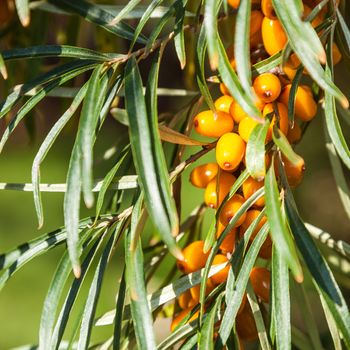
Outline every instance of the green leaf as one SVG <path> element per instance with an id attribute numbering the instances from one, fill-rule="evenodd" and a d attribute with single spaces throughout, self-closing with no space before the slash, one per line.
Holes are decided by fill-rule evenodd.
<path id="1" fill-rule="evenodd" d="M 277 247 L 277 243 L 273 246 L 272 263 L 272 283 L 274 303 L 273 316 L 277 325 L 276 330 L 276 341 L 277 349 L 291 349 L 291 327 L 290 306 L 289 283 L 289 273 L 286 259 L 281 254 Z"/>
<path id="2" fill-rule="evenodd" d="M 176 215 L 175 204 L 170 193 L 170 185 L 163 152 L 157 126 L 156 93 L 155 87 L 158 73 L 158 67 L 153 64 L 150 74 L 148 92 L 149 97 L 147 107 L 143 96 L 142 87 L 142 83 L 136 60 L 133 58 L 128 61 L 125 73 L 126 107 L 128 114 L 130 128 L 129 129 L 131 144 L 136 168 L 139 176 L 139 180 L 145 195 L 146 206 L 154 225 L 171 252 L 177 257 L 181 257 L 181 253 L 175 242 L 173 235 L 176 235 L 178 230 L 178 223 Z"/>
<path id="3" fill-rule="evenodd" d="M 64 127 L 69 121 L 76 111 L 84 98 L 87 90 L 88 84 L 85 84 L 80 90 L 77 94 L 70 106 L 62 116 L 55 124 L 50 131 L 41 145 L 38 152 L 35 157 L 33 162 L 32 169 L 32 180 L 34 201 L 40 229 L 43 226 L 44 220 L 42 202 L 41 198 L 40 183 L 40 166 L 53 144 Z"/>
<path id="4" fill-rule="evenodd" d="M 217 313 L 221 311 L 220 310 L 223 294 L 220 294 L 218 298 L 216 300 L 214 305 L 206 317 L 202 327 L 199 335 L 198 350 L 212 350 L 214 349 L 214 345 L 213 341 L 214 337 L 214 329 L 215 319 L 217 319 Z"/>
<path id="5" fill-rule="evenodd" d="M 246 160 L 246 166 L 249 173 L 252 177 L 258 181 L 262 181 L 264 179 L 266 171 L 265 166 L 265 144 L 266 136 L 270 126 L 270 121 L 267 117 L 263 124 L 257 124 L 254 128 L 248 140 L 245 158 Z"/>
<path id="6" fill-rule="evenodd" d="M 1 153 L 5 144 L 10 136 L 14 130 L 25 116 L 46 96 L 48 92 L 52 90 L 56 87 L 63 84 L 84 72 L 92 68 L 90 67 L 85 67 L 78 70 L 74 70 L 65 74 L 51 82 L 43 88 L 39 89 L 37 93 L 26 102 L 15 115 L 10 122 L 4 132 L 1 138 L 0 143 L 0 153 Z"/>
<path id="7" fill-rule="evenodd" d="M 222 42 L 217 34 L 216 40 L 218 41 L 218 70 L 224 83 L 228 89 L 230 93 L 245 112 L 252 118 L 259 122 L 263 122 L 260 111 L 259 111 L 251 97 L 245 93 L 238 78 L 236 74 L 233 70 L 231 66 L 226 53 Z"/>
<path id="8" fill-rule="evenodd" d="M 174 4 L 176 13 L 176 17 L 175 21 L 174 32 L 175 33 L 174 40 L 176 52 L 180 63 L 181 69 L 184 69 L 186 62 L 185 40 L 184 33 L 184 22 L 186 10 L 185 7 L 187 3 L 187 0 L 183 0 L 180 2 L 176 1 Z"/>
<path id="9" fill-rule="evenodd" d="M 236 19 L 235 29 L 234 46 L 235 57 L 236 67 L 237 73 L 243 89 L 245 93 L 253 100 L 252 85 L 251 69 L 250 54 L 250 29 L 251 7 L 251 0 L 241 0 L 240 3 Z"/>
<path id="10" fill-rule="evenodd" d="M 8 75 L 6 67 L 2 53 L 1 51 L 0 56 L 0 73 L 5 81 L 8 77 Z"/>
<path id="11" fill-rule="evenodd" d="M 319 62 L 320 59 L 325 64 L 326 56 L 322 44 L 316 33 L 309 22 L 302 21 L 301 18 L 300 13 L 295 3 L 285 0 L 273 0 L 273 5 L 278 17 L 288 36 L 289 42 L 293 50 L 297 55 L 305 67 L 312 78 L 316 81 L 318 85 L 341 102 L 343 106 L 347 108 L 349 104 L 347 99 L 343 94 L 336 86 L 332 80 L 324 71 Z"/>
<path id="12" fill-rule="evenodd" d="M 326 123 L 328 132 L 331 139 L 337 152 L 344 163 L 350 170 L 350 151 L 347 144 L 343 134 L 341 128 L 337 115 L 335 100 L 333 96 L 327 91 L 325 91 L 325 95 L 324 110 Z M 330 68 L 326 65 L 326 75 L 329 77 L 332 77 Z"/>
<path id="13" fill-rule="evenodd" d="M 303 74 L 304 68 L 303 66 L 302 66 L 298 68 L 294 78 L 291 85 L 288 102 L 288 115 L 289 121 L 291 125 L 294 125 L 294 119 L 295 107 L 296 95 L 299 84 L 300 81 Z"/>
<path id="14" fill-rule="evenodd" d="M 85 203 L 88 208 L 92 207 L 94 203 L 94 198 L 92 193 L 93 181 L 93 147 L 96 129 L 97 128 L 102 105 L 105 99 L 105 95 L 107 90 L 108 76 L 106 73 L 100 78 L 103 69 L 103 65 L 96 67 L 90 78 L 86 96 L 83 103 L 79 126 L 79 137 L 78 146 L 80 150 L 82 164 L 81 165 L 81 170 L 84 175 L 82 178 L 82 186 Z"/>
<path id="15" fill-rule="evenodd" d="M 255 321 L 255 322 L 257 329 L 260 342 L 261 349 L 264 350 L 270 350 L 271 348 L 266 330 L 263 317 L 257 300 L 253 289 L 250 282 L 248 280 L 247 287 L 247 296 Z"/>
<path id="16" fill-rule="evenodd" d="M 156 342 L 153 327 L 153 321 L 150 307 L 149 307 L 145 282 L 143 256 L 141 240 L 137 234 L 138 230 L 142 229 L 144 225 L 142 218 L 142 211 L 143 197 L 141 194 L 134 207 L 132 217 L 132 222 L 130 232 L 127 233 L 125 241 L 126 271 L 126 283 L 129 289 L 131 303 L 131 313 L 137 340 L 138 348 L 143 349 L 156 349 Z"/>
<path id="17" fill-rule="evenodd" d="M 117 24 L 130 12 L 139 4 L 141 0 L 130 0 L 121 10 L 117 15 L 109 24 L 109 25 L 113 26 Z"/>
<path id="18" fill-rule="evenodd" d="M 105 62 L 118 57 L 122 55 L 115 54 L 111 54 L 103 53 L 96 51 L 84 48 L 66 45 L 40 45 L 36 46 L 21 48 L 13 48 L 15 49 L 1 51 L 4 60 L 7 61 L 29 58 L 63 57 L 83 59 L 87 59 L 96 61 L 101 62 Z"/>
<path id="19" fill-rule="evenodd" d="M 345 41 L 347 45 L 349 51 L 350 49 L 350 32 L 349 28 L 344 19 L 338 7 L 336 7 L 336 12 L 338 19 L 338 23 L 339 23 L 341 28 L 344 35 Z"/>
<path id="20" fill-rule="evenodd" d="M 261 247 L 265 240 L 268 234 L 269 229 L 266 223 L 261 229 L 253 241 L 246 255 L 239 272 L 236 280 L 231 290 L 232 292 L 231 297 L 227 301 L 227 305 L 220 325 L 219 332 L 218 345 L 225 345 L 228 339 L 232 329 L 234 325 L 235 319 L 241 304 L 249 278 L 250 272 L 253 267 Z"/>
<path id="21" fill-rule="evenodd" d="M 80 350 L 87 349 L 89 346 L 92 328 L 98 300 L 101 290 L 102 286 L 102 282 L 107 265 L 110 258 L 110 255 L 114 247 L 118 234 L 118 229 L 116 229 L 111 236 L 108 241 L 101 256 L 95 271 L 95 274 L 91 283 L 88 295 L 86 301 L 80 330 L 78 344 L 77 349 Z M 122 222 L 118 223 L 119 229 L 124 224 Z"/>
<path id="22" fill-rule="evenodd" d="M 125 299 L 126 291 L 125 270 L 124 268 L 119 287 L 117 300 L 116 304 L 115 315 L 114 325 L 113 340 L 113 350 L 119 350 L 120 348 L 120 344 L 122 327 L 123 315 Z"/>
<path id="23" fill-rule="evenodd" d="M 274 125 L 272 134 L 273 140 L 276 145 L 290 162 L 296 166 L 301 166 L 305 163 L 304 162 L 303 158 L 296 154 L 290 144 L 287 138 L 281 131 L 281 130 Z"/>
<path id="24" fill-rule="evenodd" d="M 275 176 L 274 167 L 272 164 L 267 174 L 265 180 L 265 199 L 267 216 L 271 231 L 271 235 L 275 246 L 278 250 L 278 253 L 286 264 L 289 266 L 296 280 L 300 283 L 303 279 L 303 274 L 294 244 L 293 240 L 287 228 L 282 212 L 279 192 Z"/>
<path id="25" fill-rule="evenodd" d="M 132 40 L 134 36 L 134 32 L 133 28 L 126 24 L 121 22 L 115 25 L 109 24 L 114 20 L 114 15 L 108 11 L 95 4 L 92 4 L 84 0 L 77 0 L 73 1 L 67 0 L 49 0 L 49 2 L 59 7 L 75 13 L 83 17 L 88 21 L 100 26 L 106 30 L 116 35 L 126 39 Z M 140 35 L 137 39 L 137 42 L 144 44 L 147 42 L 144 37 Z"/>
<path id="26" fill-rule="evenodd" d="M 280 52 L 263 60 L 256 63 L 252 66 L 252 72 L 254 77 L 255 77 L 261 74 L 268 72 L 274 68 L 279 66 L 282 62 L 282 57 Z"/>
<path id="27" fill-rule="evenodd" d="M 30 21 L 30 15 L 29 4 L 29 0 L 15 0 L 15 3 L 19 19 L 20 19 L 21 23 L 24 27 L 27 27 L 29 25 Z"/>
<path id="28" fill-rule="evenodd" d="M 217 36 L 218 38 L 217 16 L 218 12 L 222 3 L 222 0 L 206 0 L 204 4 L 204 26 L 207 40 L 209 59 L 210 65 L 212 70 L 216 70 L 218 66 L 219 60 L 219 52 Z"/>

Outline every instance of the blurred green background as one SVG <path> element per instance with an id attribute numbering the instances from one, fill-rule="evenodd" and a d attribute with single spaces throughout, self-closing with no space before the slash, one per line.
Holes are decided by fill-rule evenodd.
<path id="1" fill-rule="evenodd" d="M 38 330 L 42 305 L 51 279 L 63 251 L 64 246 L 60 246 L 49 253 L 34 260 L 21 269 L 7 284 L 0 294 L 0 350 L 29 343 L 37 344 Z M 322 116 L 320 114 L 309 127 L 303 141 L 298 145 L 297 150 L 305 159 L 307 168 L 302 185 L 295 191 L 302 217 L 307 221 L 333 234 L 334 238 L 349 241 L 350 224 L 341 205 L 331 171 L 325 148 Z M 45 219 L 45 225 L 39 232 L 38 228 L 32 196 L 31 192 L 0 191 L 0 254 L 45 232 L 49 232 L 63 225 L 63 193 L 43 193 Z M 34 111 L 26 125 L 21 124 L 11 138 L 0 157 L 0 182 L 22 183 L 30 182 L 31 165 L 40 144 L 50 128 L 67 106 L 67 102 L 50 98 Z M 2 47 L 13 47 L 39 43 L 66 42 L 86 46 L 91 46 L 108 50 L 122 44 L 115 42 L 115 38 L 95 30 L 92 26 L 56 16 L 52 20 L 55 31 L 37 30 L 42 26 L 47 26 L 47 17 L 40 13 L 33 16 L 33 25 L 28 34 L 15 23 L 11 24 L 12 32 L 2 33 Z M 65 129 L 45 161 L 41 171 L 43 183 L 64 183 L 77 119 L 77 118 Z M 161 69 L 160 87 L 182 88 L 185 84 L 188 88 L 193 88 L 194 80 L 189 79 L 191 71 L 180 72 L 172 46 L 166 52 L 167 65 Z M 119 275 L 119 262 L 122 258 L 121 251 L 117 251 L 105 277 L 102 293 L 98 307 L 97 315 L 114 307 Z M 106 149 L 117 144 L 121 134 L 125 133 L 126 129 L 109 117 L 96 144 L 95 153 L 96 159 L 101 158 Z M 6 83 L 0 82 L 0 92 L 2 97 L 6 95 L 10 86 L 22 82 L 35 74 L 40 65 L 40 61 L 30 65 L 30 69 L 22 63 L 9 64 L 10 81 Z M 184 173 L 182 190 L 183 218 L 203 200 L 203 191 L 190 186 L 187 180 L 191 168 Z M 160 98 L 160 112 L 175 112 L 189 100 L 185 98 Z M 338 82 L 349 96 L 349 88 L 346 83 L 349 73 L 343 64 L 336 68 L 337 75 L 343 78 Z M 111 162 L 98 163 L 94 174 L 97 179 L 103 177 L 110 168 Z M 112 329 L 107 327 L 99 332 L 98 337 L 107 336 Z M 93 214 L 93 210 L 89 211 L 82 206 L 81 217 Z M 44 61 L 44 69 L 58 62 L 54 60 Z M 345 136 L 350 136 L 349 124 L 343 123 Z M 322 329 L 326 327 L 321 313 L 317 319 Z M 213 158 L 213 153 L 199 161 L 199 165 Z M 188 148 L 185 157 L 194 152 L 195 148 Z M 296 311 L 295 318 L 301 317 Z M 77 79 L 76 84 L 80 85 L 81 81 Z M 203 232 L 208 228 L 205 224 Z M 1 124 L 2 131 L 5 124 Z"/>

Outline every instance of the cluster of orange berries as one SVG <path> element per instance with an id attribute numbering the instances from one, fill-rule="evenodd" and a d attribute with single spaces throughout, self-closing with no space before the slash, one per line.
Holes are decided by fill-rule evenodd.
<path id="1" fill-rule="evenodd" d="M 234 184 L 237 178 L 245 169 L 246 145 L 253 130 L 258 122 L 247 114 L 230 94 L 225 85 L 221 82 L 220 89 L 222 94 L 214 103 L 215 110 L 205 110 L 196 115 L 193 121 L 194 130 L 200 135 L 216 139 L 216 163 L 209 163 L 198 166 L 191 171 L 190 180 L 194 186 L 205 189 L 204 202 L 209 208 L 218 209 Z M 297 144 L 302 136 L 302 125 L 312 120 L 317 115 L 317 105 L 310 87 L 302 84 L 298 86 L 295 95 L 294 113 L 295 119 L 293 125 L 290 124 L 288 114 L 288 103 L 292 85 L 291 82 L 300 63 L 297 57 L 293 53 L 286 65 L 275 74 L 270 72 L 261 74 L 254 79 L 252 89 L 256 97 L 256 105 L 264 118 L 269 118 L 270 123 L 265 142 L 272 144 L 272 132 L 274 125 L 286 136 L 290 144 Z M 287 43 L 287 37 L 274 11 L 271 0 L 252 0 L 253 9 L 251 14 L 250 45 L 252 51 L 259 47 L 265 51 L 267 55 L 273 55 L 283 49 Z M 263 195 L 253 204 L 252 208 L 238 218 L 232 230 L 228 233 L 220 246 L 218 254 L 214 257 L 213 265 L 228 263 L 237 242 L 245 233 L 253 222 L 261 213 L 265 205 L 265 199 Z M 230 221 L 247 199 L 264 186 L 264 181 L 249 177 L 242 185 L 238 192 L 225 202 L 221 209 L 217 225 L 216 238 L 220 236 Z M 187 275 L 204 267 L 209 254 L 204 252 L 204 241 L 194 241 L 183 249 L 184 261 L 178 261 L 178 268 Z M 241 340 L 251 340 L 257 337 L 254 319 L 249 305 L 244 297 L 236 321 L 237 334 Z M 250 278 L 254 291 L 262 302 L 269 303 L 270 273 L 266 268 L 254 267 L 250 274 Z M 196 286 L 179 296 L 177 302 L 181 312 L 174 318 L 171 326 L 172 330 L 187 316 L 199 302 L 200 287 Z M 283 166 L 290 186 L 295 187 L 300 184 L 305 168 L 303 159 L 296 165 L 282 155 Z M 226 281 L 229 270 L 228 265 L 206 281 L 206 293 L 208 294 L 217 286 Z M 269 234 L 259 251 L 259 257 L 266 260 L 271 259 L 272 241 Z M 249 240 L 252 241 L 268 219 L 263 215 Z M 311 12 L 310 6 L 315 6 L 318 1 L 308 1 L 304 4 L 305 16 Z M 332 51 L 337 64 L 341 56 L 335 45 Z M 316 27 L 322 22 L 323 12 L 311 23 Z M 271 158 L 268 151 L 265 156 L 266 169 L 271 165 Z M 239 0 L 228 0 L 229 4 L 236 9 L 239 5 Z M 192 313 L 191 321 L 198 317 L 198 313 Z M 235 70 L 235 61 L 231 58 L 231 65 Z M 233 51 L 228 49 L 228 54 L 233 57 Z M 278 167 L 273 165 L 278 176 Z"/>

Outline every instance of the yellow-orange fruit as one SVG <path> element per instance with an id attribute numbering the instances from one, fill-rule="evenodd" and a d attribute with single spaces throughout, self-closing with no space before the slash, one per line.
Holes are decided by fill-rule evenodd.
<path id="1" fill-rule="evenodd" d="M 190 293 L 193 300 L 194 300 L 195 304 L 198 304 L 200 299 L 200 285 L 196 285 L 190 289 Z M 206 296 L 210 294 L 210 293 L 215 287 L 215 285 L 211 279 L 212 278 L 209 278 L 206 283 Z"/>
<path id="2" fill-rule="evenodd" d="M 272 0 L 261 0 L 261 9 L 264 15 L 270 19 L 277 19 L 277 17 L 273 7 Z"/>
<path id="3" fill-rule="evenodd" d="M 269 19 L 268 17 L 264 17 L 262 24 L 262 37 L 265 49 L 267 53 L 271 56 L 280 51 L 284 48 L 287 42 L 287 37 L 285 33 L 283 28 L 280 23 L 277 19 Z"/>
<path id="4" fill-rule="evenodd" d="M 228 263 L 228 265 L 218 272 L 212 276 L 211 275 L 212 282 L 216 285 L 220 284 L 226 281 L 227 279 L 228 274 L 229 272 L 230 266 Z M 227 257 L 221 254 L 217 254 L 214 258 L 213 261 L 212 266 L 217 265 L 219 265 L 228 262 L 228 261 Z"/>
<path id="5" fill-rule="evenodd" d="M 220 88 L 220 92 L 224 95 L 228 95 L 229 96 L 231 95 L 228 89 L 224 83 L 220 83 L 219 88 Z"/>
<path id="6" fill-rule="evenodd" d="M 253 209 L 247 211 L 245 220 L 242 224 L 241 228 L 241 232 L 244 234 L 248 229 L 253 222 L 259 215 L 262 211 Z M 268 217 L 264 216 L 263 216 L 258 223 L 249 240 L 253 240 L 266 222 Z"/>
<path id="7" fill-rule="evenodd" d="M 227 95 L 224 95 L 220 97 L 214 102 L 214 105 L 217 111 L 219 111 L 224 112 L 229 114 L 230 112 L 230 107 L 233 101 L 233 99 L 231 96 Z"/>
<path id="8" fill-rule="evenodd" d="M 191 311 L 191 309 L 185 309 L 187 310 L 183 310 L 175 316 L 171 324 L 171 326 L 170 328 L 172 332 L 176 329 L 179 324 L 184 320 Z M 192 317 L 187 321 L 189 323 L 193 321 L 198 318 L 199 313 L 199 309 L 198 311 L 194 313 Z"/>
<path id="9" fill-rule="evenodd" d="M 219 191 L 218 189 L 219 198 L 217 198 L 217 177 L 210 181 L 205 191 L 204 198 L 206 205 L 214 209 L 218 207 L 229 192 L 234 183 L 236 179 L 233 175 L 225 172 L 221 172 L 219 176 Z"/>
<path id="10" fill-rule="evenodd" d="M 309 89 L 306 86 L 302 85 L 298 86 L 295 98 L 295 116 L 303 121 L 309 121 L 313 119 L 316 115 L 317 111 L 317 105 Z M 289 84 L 284 87 L 279 99 L 283 104 L 288 104 L 291 87 L 291 84 Z"/>
<path id="11" fill-rule="evenodd" d="M 193 169 L 190 175 L 190 180 L 191 184 L 199 188 L 206 188 L 209 182 L 214 178 L 215 178 L 218 172 L 218 167 L 217 163 L 209 163 L 201 165 Z"/>
<path id="12" fill-rule="evenodd" d="M 293 80 L 296 74 L 297 70 L 290 65 L 288 61 L 283 67 L 282 66 L 283 71 L 288 78 L 289 80 Z"/>
<path id="13" fill-rule="evenodd" d="M 246 142 L 248 142 L 250 136 L 253 130 L 258 123 L 258 122 L 253 119 L 249 117 L 245 117 L 240 122 L 239 121 L 238 132 L 242 139 Z"/>
<path id="14" fill-rule="evenodd" d="M 240 4 L 240 0 L 227 0 L 227 3 L 234 9 L 238 9 L 238 8 Z"/>
<path id="15" fill-rule="evenodd" d="M 188 290 L 178 296 L 178 303 L 181 309 L 185 310 L 192 306 L 192 298 L 191 294 L 189 290 Z"/>
<path id="16" fill-rule="evenodd" d="M 259 31 L 250 36 L 250 49 L 253 50 L 257 48 L 261 45 L 263 45 L 262 35 L 261 31 Z M 255 63 L 252 59 L 252 64 Z"/>
<path id="17" fill-rule="evenodd" d="M 333 65 L 337 65 L 341 60 L 342 59 L 342 55 L 338 47 L 334 42 L 332 48 Z"/>
<path id="18" fill-rule="evenodd" d="M 234 194 L 231 199 L 226 202 L 220 213 L 220 220 L 223 225 L 227 225 L 233 217 L 241 207 L 245 201 L 245 200 L 241 195 L 237 194 Z M 239 217 L 239 218 L 236 223 L 233 227 L 237 227 L 241 225 L 244 221 L 246 217 L 246 212 Z"/>
<path id="19" fill-rule="evenodd" d="M 251 272 L 250 275 L 250 281 L 252 285 L 254 291 L 256 295 L 262 299 L 265 303 L 269 303 L 270 287 L 270 271 L 265 268 L 259 267 L 254 267 Z"/>
<path id="20" fill-rule="evenodd" d="M 261 11 L 257 10 L 253 10 L 252 12 L 251 10 L 250 28 L 250 36 L 252 36 L 257 33 L 260 32 L 262 24 L 263 19 L 264 17 Z"/>
<path id="21" fill-rule="evenodd" d="M 294 144 L 300 141 L 301 137 L 302 134 L 301 129 L 298 123 L 294 122 L 293 127 L 289 127 L 288 133 L 287 136 L 288 141 L 292 144 Z"/>
<path id="22" fill-rule="evenodd" d="M 270 237 L 270 235 L 268 235 L 263 244 L 261 248 L 260 249 L 259 254 L 258 252 L 259 257 L 267 260 L 271 259 L 272 253 L 272 241 Z"/>
<path id="23" fill-rule="evenodd" d="M 177 265 L 180 271 L 187 274 L 191 273 L 200 269 L 204 267 L 210 252 L 204 253 L 204 241 L 194 241 L 184 248 L 182 252 L 184 259 L 183 261 L 178 260 Z"/>
<path id="24" fill-rule="evenodd" d="M 283 164 L 288 182 L 291 187 L 293 188 L 298 186 L 301 182 L 302 181 L 305 170 L 305 163 L 303 159 L 301 157 L 301 161 L 297 164 L 292 163 L 286 158 L 282 156 Z"/>
<path id="25" fill-rule="evenodd" d="M 321 24 L 322 24 L 323 20 L 323 17 L 321 13 L 319 13 L 313 20 L 311 23 L 311 25 L 315 28 Z M 311 13 L 312 9 L 308 6 L 304 4 L 304 8 L 303 19 L 305 20 L 310 13 Z"/>
<path id="26" fill-rule="evenodd" d="M 245 199 L 246 200 L 251 197 L 254 193 L 264 186 L 264 181 L 257 181 L 251 177 L 250 177 L 242 184 L 243 195 Z M 265 197 L 263 196 L 257 200 L 254 204 L 256 206 L 261 207 L 265 205 Z"/>
<path id="27" fill-rule="evenodd" d="M 257 339 L 258 335 L 254 317 L 250 307 L 249 303 L 245 303 L 245 305 L 241 313 L 237 315 L 236 320 L 236 330 L 239 337 L 241 339 L 245 341 L 251 341 Z"/>
<path id="28" fill-rule="evenodd" d="M 233 101 L 231 104 L 230 109 L 230 113 L 235 122 L 238 123 L 244 118 L 249 116 L 241 107 L 236 101 Z M 257 103 L 256 101 L 256 106 L 259 110 L 263 110 L 263 109 L 265 105 L 263 102 L 258 99 Z"/>
<path id="29" fill-rule="evenodd" d="M 245 154 L 246 144 L 238 134 L 234 133 L 227 133 L 222 135 L 218 141 L 216 147 L 216 160 L 218 164 L 223 170 L 230 171 L 234 170 L 238 167 L 242 160 Z"/>
<path id="30" fill-rule="evenodd" d="M 280 94 L 281 90 L 281 84 L 279 78 L 275 75 L 271 73 L 264 73 L 255 78 L 253 85 L 253 87 L 258 98 L 262 101 L 266 103 L 272 102 L 278 98 Z"/>
<path id="31" fill-rule="evenodd" d="M 286 106 L 282 103 L 277 103 L 277 107 L 279 119 L 279 123 L 277 124 L 279 128 L 284 135 L 287 135 L 289 127 L 288 110 Z M 269 129 L 267 133 L 266 140 L 269 141 L 272 139 L 272 135 L 273 127 L 277 122 L 277 118 L 276 113 L 274 113 Z M 263 111 L 263 116 L 265 117 L 269 114 L 273 112 L 274 112 L 274 105 L 272 104 L 266 104 Z"/>
<path id="32" fill-rule="evenodd" d="M 215 113 L 209 110 L 198 113 L 194 119 L 193 124 L 196 132 L 204 136 L 210 137 L 217 138 L 228 132 L 232 131 L 234 126 L 233 120 L 230 114 L 224 112 L 216 111 Z"/>
<path id="33" fill-rule="evenodd" d="M 220 250 L 224 253 L 233 253 L 235 246 L 237 232 L 237 228 L 233 228 L 226 236 L 222 242 L 220 246 Z M 224 231 L 225 227 L 219 220 L 217 224 L 218 225 L 216 234 L 216 238 L 219 238 L 223 231 Z"/>

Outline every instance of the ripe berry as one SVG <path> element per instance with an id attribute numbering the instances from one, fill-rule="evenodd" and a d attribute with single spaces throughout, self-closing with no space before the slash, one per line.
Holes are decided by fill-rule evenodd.
<path id="1" fill-rule="evenodd" d="M 235 248 L 235 244 L 237 232 L 237 228 L 233 228 L 226 236 L 222 242 L 220 246 L 220 250 L 224 253 L 233 253 L 233 252 Z M 218 239 L 222 233 L 224 231 L 225 227 L 220 221 L 218 221 L 217 226 L 216 238 Z"/>
<path id="2" fill-rule="evenodd" d="M 306 86 L 300 85 L 302 86 L 298 86 L 295 98 L 295 116 L 303 121 L 309 121 L 313 119 L 316 115 L 317 111 L 317 105 L 312 95 L 309 90 Z M 283 104 L 288 104 L 291 87 L 291 84 L 289 84 L 284 87 L 279 99 Z"/>
<path id="3" fill-rule="evenodd" d="M 245 154 L 246 147 L 245 143 L 239 135 L 235 133 L 227 133 L 222 135 L 218 141 L 216 147 L 216 160 L 219 166 L 224 170 L 229 171 L 233 171 L 238 167 L 242 160 Z"/>
<path id="4" fill-rule="evenodd" d="M 230 108 L 232 101 L 233 103 L 233 99 L 231 96 L 227 95 L 224 95 L 220 97 L 214 102 L 214 105 L 217 111 L 219 111 L 224 112 L 229 114 L 230 112 Z"/>
<path id="5" fill-rule="evenodd" d="M 243 234 L 245 233 L 253 222 L 259 215 L 262 211 L 253 209 L 247 211 L 245 220 L 242 224 L 240 229 Z M 256 236 L 267 220 L 267 216 L 263 216 L 260 220 L 252 234 L 249 240 L 253 240 Z"/>
<path id="6" fill-rule="evenodd" d="M 254 317 L 249 304 L 245 302 L 245 305 L 241 313 L 237 315 L 236 320 L 236 330 L 238 335 L 242 340 L 246 341 L 250 341 L 255 340 L 258 336 L 257 330 L 255 322 Z"/>
<path id="7" fill-rule="evenodd" d="M 236 180 L 236 178 L 231 174 L 225 172 L 221 172 L 219 176 L 219 198 L 217 198 L 217 177 L 210 181 L 205 191 L 204 198 L 205 203 L 211 208 L 217 208 L 221 203 L 230 190 Z"/>
<path id="8" fill-rule="evenodd" d="M 175 316 L 171 324 L 171 326 L 170 328 L 172 332 L 174 331 L 181 322 L 181 321 L 185 319 L 185 318 L 191 311 L 191 309 L 185 309 L 187 310 L 183 310 Z M 198 311 L 194 313 L 192 317 L 186 322 L 189 323 L 193 321 L 198 318 L 199 313 L 199 309 Z"/>
<path id="9" fill-rule="evenodd" d="M 244 141 L 247 142 L 248 142 L 250 136 L 253 130 L 258 123 L 258 122 L 251 118 L 251 117 L 248 116 L 244 118 L 239 122 L 238 130 L 239 134 Z"/>
<path id="10" fill-rule="evenodd" d="M 186 247 L 182 251 L 184 259 L 183 261 L 178 260 L 177 263 L 178 268 L 184 273 L 188 274 L 198 270 L 204 267 L 210 252 L 204 253 L 204 241 L 196 241 L 191 243 Z"/>
<path id="11" fill-rule="evenodd" d="M 231 199 L 226 202 L 220 213 L 220 220 L 223 225 L 227 225 L 233 217 L 241 207 L 245 201 L 245 200 L 241 195 L 237 194 L 235 194 Z M 237 227 L 241 225 L 244 221 L 246 217 L 246 213 L 243 213 L 239 218 L 234 227 Z"/>
<path id="12" fill-rule="evenodd" d="M 190 289 L 190 293 L 192 298 L 196 305 L 197 303 L 198 305 L 200 298 L 200 285 L 196 285 Z M 212 278 L 209 278 L 206 283 L 206 296 L 210 294 L 210 293 L 215 287 L 215 285 L 211 279 Z"/>
<path id="13" fill-rule="evenodd" d="M 264 182 L 262 181 L 259 182 L 255 180 L 251 177 L 250 177 L 242 184 L 243 195 L 245 199 L 246 200 L 251 197 L 254 193 L 264 186 Z M 260 207 L 264 206 L 265 204 L 265 198 L 264 196 L 260 198 L 254 203 L 255 206 Z"/>
<path id="14" fill-rule="evenodd" d="M 278 119 L 279 123 L 277 124 L 279 128 L 283 134 L 287 135 L 289 127 L 288 110 L 286 106 L 282 103 L 277 103 L 277 107 L 279 120 L 277 117 L 275 112 L 274 114 L 266 137 L 267 141 L 270 141 L 272 138 L 272 136 L 273 127 L 276 123 Z M 272 104 L 266 104 L 263 111 L 263 116 L 265 117 L 269 114 L 273 112 L 274 112 L 274 105 Z"/>
<path id="15" fill-rule="evenodd" d="M 231 95 L 228 89 L 224 83 L 220 83 L 219 88 L 220 88 L 220 92 L 224 95 L 226 95 L 231 96 Z"/>
<path id="16" fill-rule="evenodd" d="M 201 188 L 205 188 L 212 179 L 215 178 L 218 172 L 218 167 L 217 163 L 208 163 L 206 164 L 200 165 L 193 169 L 190 175 L 190 182 L 195 186 Z"/>
<path id="17" fill-rule="evenodd" d="M 241 107 L 236 101 L 233 101 L 230 107 L 230 113 L 233 119 L 236 123 L 238 123 L 244 118 L 249 116 Z M 263 109 L 265 104 L 261 101 L 259 99 L 256 103 L 256 107 L 260 110 L 262 110 Z"/>
<path id="18" fill-rule="evenodd" d="M 338 47 L 334 42 L 332 48 L 333 65 L 337 65 L 341 60 L 342 59 L 342 55 Z"/>
<path id="19" fill-rule="evenodd" d="M 281 90 L 281 85 L 280 81 L 277 76 L 271 73 L 264 73 L 255 78 L 253 85 L 253 87 L 258 98 L 262 101 L 266 103 L 272 102 L 278 98 L 280 94 Z"/>
<path id="20" fill-rule="evenodd" d="M 217 138 L 228 132 L 233 131 L 234 123 L 232 117 L 228 113 L 217 111 L 214 114 L 211 110 L 207 110 L 199 113 L 194 119 L 193 123 L 196 131 L 200 134 L 204 136 L 210 137 Z"/>
<path id="21" fill-rule="evenodd" d="M 293 127 L 289 127 L 288 134 L 287 132 L 287 137 L 288 141 L 292 144 L 294 144 L 300 141 L 301 137 L 302 134 L 301 129 L 298 123 L 294 122 L 294 123 Z"/>
<path id="22" fill-rule="evenodd" d="M 226 281 L 229 271 L 230 268 L 229 263 L 228 265 L 218 272 L 212 276 L 211 277 L 212 280 L 214 284 L 218 285 Z M 217 265 L 224 264 L 222 263 L 228 262 L 228 261 L 227 257 L 221 254 L 217 254 L 214 258 L 213 261 L 212 266 Z"/>
<path id="23" fill-rule="evenodd" d="M 259 267 L 254 267 L 251 272 L 250 275 L 250 281 L 254 290 L 255 294 L 262 299 L 265 303 L 269 303 L 270 287 L 270 271 L 265 268 Z"/>
<path id="24" fill-rule="evenodd" d="M 178 296 L 178 304 L 180 307 L 180 308 L 184 310 L 189 308 L 195 305 L 193 302 L 191 294 L 189 290 L 188 290 Z"/>
<path id="25" fill-rule="evenodd" d="M 272 241 L 270 237 L 270 235 L 268 235 L 259 251 L 259 257 L 267 260 L 271 259 L 272 253 Z"/>
<path id="26" fill-rule="evenodd" d="M 264 17 L 261 11 L 257 10 L 253 10 L 252 12 L 251 10 L 250 27 L 250 35 L 251 37 L 257 33 L 261 31 L 262 22 Z"/>
<path id="27" fill-rule="evenodd" d="M 285 170 L 287 179 L 290 186 L 293 188 L 297 187 L 301 182 L 302 181 L 305 170 L 305 163 L 303 159 L 297 164 L 295 164 L 291 163 L 288 159 L 282 156 L 283 165 Z"/>
<path id="28" fill-rule="evenodd" d="M 280 23 L 277 19 L 269 19 L 268 17 L 264 17 L 262 24 L 262 37 L 265 49 L 267 53 L 271 56 L 280 51 L 284 48 L 287 42 L 287 37 L 285 33 L 283 28 Z"/>
<path id="29" fill-rule="evenodd" d="M 234 9 L 238 9 L 240 2 L 240 0 L 227 0 L 227 3 Z"/>
<path id="30" fill-rule="evenodd" d="M 261 3 L 261 9 L 264 15 L 265 16 L 269 18 L 274 20 L 278 18 L 277 17 L 272 4 L 272 0 L 262 0 Z"/>

